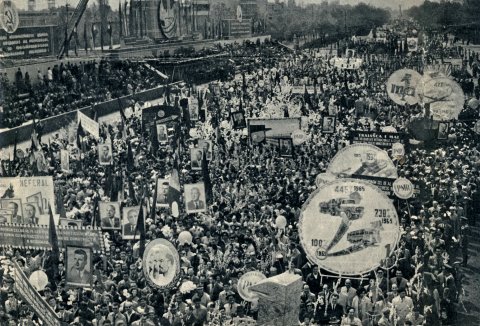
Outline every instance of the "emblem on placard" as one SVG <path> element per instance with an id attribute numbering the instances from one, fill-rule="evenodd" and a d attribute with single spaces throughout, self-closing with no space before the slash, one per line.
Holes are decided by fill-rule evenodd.
<path id="1" fill-rule="evenodd" d="M 15 32 L 19 25 L 19 17 L 17 9 L 15 5 L 12 1 L 7 0 L 0 3 L 0 25 L 6 32 L 10 34 Z"/>

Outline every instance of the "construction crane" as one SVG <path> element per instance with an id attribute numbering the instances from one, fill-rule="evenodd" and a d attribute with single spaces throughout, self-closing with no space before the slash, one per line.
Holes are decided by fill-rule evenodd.
<path id="1" fill-rule="evenodd" d="M 74 31 L 83 15 L 87 7 L 89 0 L 80 0 L 77 5 L 70 19 L 68 19 L 68 12 L 67 15 L 67 19 L 68 21 L 66 29 L 65 42 L 61 45 L 60 50 L 58 56 L 59 59 L 63 57 L 64 54 L 66 49 L 66 45 L 69 44 L 74 33 Z"/>

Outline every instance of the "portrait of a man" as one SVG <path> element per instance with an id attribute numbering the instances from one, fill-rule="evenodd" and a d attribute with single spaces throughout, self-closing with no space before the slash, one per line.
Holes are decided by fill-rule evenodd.
<path id="1" fill-rule="evenodd" d="M 150 285 L 159 288 L 167 288 L 170 286 L 175 284 L 176 277 L 179 276 L 180 268 L 179 254 L 172 243 L 164 239 L 155 239 L 148 244 L 145 250 L 142 262 L 146 277 Z"/>
<path id="2" fill-rule="evenodd" d="M 12 211 L 7 209 L 0 209 L 0 224 L 10 223 L 11 219 Z"/>
<path id="3" fill-rule="evenodd" d="M 211 160 L 213 156 L 213 144 L 211 140 L 205 140 L 201 139 L 203 140 L 198 140 L 198 148 L 201 148 L 206 154 L 206 158 L 207 160 Z M 203 153 L 202 154 L 203 156 Z"/>
<path id="4" fill-rule="evenodd" d="M 243 112 L 234 112 L 233 114 L 232 112 L 233 126 L 236 129 L 241 129 L 246 128 L 246 123 Z"/>
<path id="5" fill-rule="evenodd" d="M 191 152 L 191 166 L 192 170 L 201 170 L 202 163 L 203 151 L 201 148 L 192 148 L 190 154 Z"/>
<path id="6" fill-rule="evenodd" d="M 167 126 L 164 124 L 158 124 L 156 125 L 157 131 L 157 136 L 158 142 L 163 143 L 167 142 L 168 140 Z"/>
<path id="7" fill-rule="evenodd" d="M 112 154 L 111 143 L 106 143 L 102 144 L 99 144 L 98 147 L 99 159 L 99 163 L 102 165 L 110 165 L 112 162 Z"/>
<path id="8" fill-rule="evenodd" d="M 125 239 L 130 239 L 139 238 L 140 235 L 137 231 L 137 234 L 135 238 L 135 233 L 137 225 L 138 216 L 139 214 L 140 206 L 135 206 L 133 207 L 124 207 L 123 210 L 123 218 L 122 237 Z"/>
<path id="9" fill-rule="evenodd" d="M 199 110 L 198 105 L 191 105 L 193 104 L 189 105 L 189 109 L 190 119 L 192 121 L 198 121 L 199 119 Z"/>
<path id="10" fill-rule="evenodd" d="M 101 222 L 101 229 L 120 229 L 121 225 L 120 214 L 120 204 L 117 202 L 101 202 L 99 203 Z"/>
<path id="11" fill-rule="evenodd" d="M 291 157 L 292 155 L 292 139 L 281 139 L 279 140 L 280 150 L 280 155 L 284 157 Z"/>
<path id="12" fill-rule="evenodd" d="M 21 199 L 2 199 L 0 203 L 1 203 L 1 207 L 10 211 L 11 213 L 11 220 L 8 221 L 8 223 L 15 223 L 20 224 L 24 223 L 23 220 L 23 216 Z"/>
<path id="13" fill-rule="evenodd" d="M 164 179 L 158 179 L 157 182 L 157 205 L 163 207 L 167 207 L 169 206 L 168 197 L 169 188 L 169 184 L 168 180 Z"/>
<path id="14" fill-rule="evenodd" d="M 323 118 L 322 125 L 322 132 L 325 133 L 334 133 L 335 131 L 335 123 L 336 118 L 332 116 L 327 116 Z"/>
<path id="15" fill-rule="evenodd" d="M 67 267 L 66 282 L 71 285 L 84 286 L 91 286 L 92 280 L 92 273 L 91 269 L 92 267 L 91 260 L 92 254 L 90 248 L 76 247 L 67 247 L 66 259 L 67 261 Z"/>
<path id="16" fill-rule="evenodd" d="M 31 202 L 23 205 L 24 217 L 23 223 L 26 224 L 39 224 L 39 212 L 40 210 L 38 204 L 33 202 Z"/>
<path id="17" fill-rule="evenodd" d="M 439 126 L 437 139 L 441 140 L 445 140 L 448 139 L 449 127 L 449 123 L 445 123 L 441 122 L 440 124 L 439 122 Z"/>
<path id="18" fill-rule="evenodd" d="M 186 213 L 204 212 L 206 210 L 205 197 L 205 188 L 203 183 L 197 183 L 195 184 L 191 184 L 185 185 L 185 191 Z"/>

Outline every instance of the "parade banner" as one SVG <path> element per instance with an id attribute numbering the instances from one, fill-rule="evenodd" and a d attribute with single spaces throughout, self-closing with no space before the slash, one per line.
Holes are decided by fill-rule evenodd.
<path id="1" fill-rule="evenodd" d="M 154 287 L 162 289 L 168 289 L 174 286 L 180 275 L 180 260 L 178 252 L 172 243 L 164 239 L 156 239 L 150 242 L 149 242 L 144 252 L 142 262 L 143 270 L 149 284 Z"/>
<path id="2" fill-rule="evenodd" d="M 51 250 L 52 247 L 49 241 L 49 225 L 31 225 L 6 223 L 1 226 L 0 231 L 0 247 L 9 248 L 16 248 L 40 250 Z M 90 247 L 95 252 L 102 253 L 104 245 L 103 237 L 100 229 L 96 228 L 84 227 L 80 228 L 67 226 L 60 226 L 56 226 L 59 247 L 73 246 L 86 247 Z"/>
<path id="3" fill-rule="evenodd" d="M 267 278 L 264 274 L 259 271 L 251 271 L 242 275 L 238 281 L 237 288 L 239 294 L 244 301 L 252 302 L 258 299 L 258 295 L 256 293 L 249 290 L 250 286 L 252 286 Z"/>
<path id="4" fill-rule="evenodd" d="M 58 316 L 52 308 L 36 290 L 23 272 L 21 268 L 16 261 L 13 261 L 14 270 L 15 286 L 14 291 L 19 294 L 28 304 L 35 312 L 37 316 L 41 318 L 45 326 L 60 326 L 61 324 Z"/>
<path id="5" fill-rule="evenodd" d="M 340 58 L 336 57 L 329 60 L 330 64 L 334 66 L 338 69 L 344 69 L 355 70 L 360 69 L 363 63 L 363 59 L 355 58 Z"/>
<path id="6" fill-rule="evenodd" d="M 454 81 L 442 75 L 443 74 L 432 72 L 434 73 L 425 73 L 424 76 L 417 87 L 417 92 L 421 102 L 424 107 L 429 107 L 429 111 L 434 121 L 446 121 L 454 119 L 458 119 L 458 117 L 463 108 L 465 100 L 464 94 L 462 88 Z"/>
<path id="7" fill-rule="evenodd" d="M 407 104 L 412 105 L 418 103 L 419 99 L 416 88 L 422 78 L 420 74 L 414 70 L 410 69 L 402 69 L 396 71 L 391 75 L 387 81 L 386 86 L 388 95 L 392 101 L 394 101 L 396 104 L 403 105 Z"/>
<path id="8" fill-rule="evenodd" d="M 400 238 L 401 231 L 398 222 L 398 216 L 391 200 L 378 188 L 365 181 L 352 179 L 340 179 L 323 185 L 312 194 L 302 208 L 299 224 L 300 241 L 308 259 L 322 268 L 333 273 L 343 275 L 359 275 L 375 270 L 397 245 Z"/>
<path id="9" fill-rule="evenodd" d="M 350 131 L 350 140 L 352 144 L 363 143 L 370 144 L 378 147 L 384 149 L 391 149 L 395 143 L 407 144 L 407 138 L 406 134 L 402 133 L 379 132 L 369 131 Z"/>
<path id="10" fill-rule="evenodd" d="M 290 92 L 293 94 L 303 94 L 305 93 L 305 89 L 309 94 L 313 94 L 315 90 L 315 87 L 313 86 L 306 86 L 300 85 L 302 86 L 291 86 L 290 88 Z M 288 87 L 285 88 L 288 89 Z"/>
<path id="11" fill-rule="evenodd" d="M 77 113 L 78 122 L 81 123 L 83 129 L 88 132 L 92 135 L 97 139 L 100 137 L 99 128 L 99 123 L 94 120 L 90 118 L 86 115 L 78 110 Z"/>
<path id="12" fill-rule="evenodd" d="M 2 209 L 16 209 L 15 220 L 7 222 L 11 223 L 17 223 L 34 224 L 49 225 L 48 203 L 54 208 L 55 200 L 53 178 L 52 176 L 40 176 L 38 177 L 17 177 L 13 178 L 9 177 L 4 178 L 0 178 L 0 196 Z M 9 204 L 13 201 L 17 205 Z M 58 217 L 56 217 L 55 222 L 58 223 Z"/>
<path id="13" fill-rule="evenodd" d="M 248 128 L 250 132 L 252 126 L 265 126 L 265 138 L 290 138 L 292 133 L 296 130 L 301 128 L 301 118 L 279 118 L 277 119 L 248 119 Z"/>
<path id="14" fill-rule="evenodd" d="M 326 172 L 334 175 L 338 177 L 349 177 L 353 175 L 360 176 L 380 177 L 396 179 L 398 177 L 396 167 L 386 151 L 372 145 L 363 143 L 350 145 L 340 150 L 331 161 Z"/>
<path id="15" fill-rule="evenodd" d="M 142 109 L 142 126 L 143 130 L 151 128 L 155 124 L 157 120 L 160 120 L 159 123 L 165 123 L 170 121 L 175 117 L 181 117 L 181 109 L 178 107 L 169 106 L 165 105 L 156 105 Z"/>

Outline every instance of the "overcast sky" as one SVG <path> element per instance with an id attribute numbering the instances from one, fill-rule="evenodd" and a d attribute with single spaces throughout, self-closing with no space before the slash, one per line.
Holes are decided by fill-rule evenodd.
<path id="1" fill-rule="evenodd" d="M 401 3 L 403 9 L 407 8 L 414 5 L 418 5 L 424 2 L 424 0 L 340 0 L 340 3 L 345 4 L 356 4 L 362 2 L 370 4 L 376 6 L 384 7 L 388 7 L 397 9 Z M 58 6 L 63 5 L 67 3 L 72 6 L 76 6 L 80 0 L 56 0 L 56 5 Z M 27 7 L 28 0 L 13 0 L 19 9 L 26 9 Z M 47 8 L 47 0 L 36 0 L 36 7 L 38 10 Z M 125 0 L 112 0 L 108 0 L 108 3 L 114 8 L 118 8 L 118 2 L 121 1 L 123 4 Z M 323 0 L 302 0 L 306 3 L 319 3 L 323 2 Z M 98 0 L 90 0 L 89 3 L 98 3 Z M 274 2 L 274 0 L 269 0 L 270 2 Z"/>

